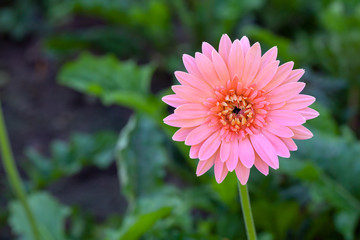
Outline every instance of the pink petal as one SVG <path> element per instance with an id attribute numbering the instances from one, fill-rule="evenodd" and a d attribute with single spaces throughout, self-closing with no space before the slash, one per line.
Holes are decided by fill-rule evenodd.
<path id="1" fill-rule="evenodd" d="M 231 47 L 229 55 L 228 65 L 231 79 L 232 79 L 236 76 L 238 76 L 240 78 L 242 76 L 244 60 L 244 57 L 240 42 L 239 40 L 235 40 Z"/>
<path id="2" fill-rule="evenodd" d="M 279 168 L 279 163 L 278 158 L 274 149 L 272 145 L 266 137 L 262 134 L 255 134 L 250 136 L 250 139 L 253 146 L 257 154 L 259 155 L 262 160 L 266 162 L 269 166 L 275 169 Z"/>
<path id="3" fill-rule="evenodd" d="M 218 77 L 214 67 L 211 61 L 205 55 L 198 53 L 196 53 L 195 57 L 195 61 L 200 72 L 204 80 L 205 79 L 212 87 L 216 87 L 216 86 L 221 84 L 221 82 Z"/>
<path id="4" fill-rule="evenodd" d="M 253 82 L 256 86 L 257 89 L 261 89 L 265 86 L 272 80 L 276 73 L 278 69 L 279 61 L 275 61 L 268 64 L 262 69 L 260 71 Z"/>
<path id="5" fill-rule="evenodd" d="M 185 141 L 185 140 L 187 136 L 194 128 L 180 128 L 180 129 L 176 131 L 172 138 L 175 141 Z"/>
<path id="6" fill-rule="evenodd" d="M 301 125 L 300 126 L 296 126 L 290 127 L 291 129 L 294 133 L 294 139 L 302 139 L 300 140 L 309 139 L 313 137 L 313 136 L 312 132 L 305 127 Z"/>
<path id="7" fill-rule="evenodd" d="M 190 74 L 184 72 L 178 71 L 177 72 L 176 70 L 175 75 L 179 82 L 183 85 L 187 85 L 197 89 L 198 90 L 209 96 L 211 96 L 212 95 L 214 91 L 209 84 L 208 84 L 202 79 Z"/>
<path id="8" fill-rule="evenodd" d="M 231 148 L 230 155 L 227 161 L 226 162 L 227 169 L 230 171 L 233 171 L 236 167 L 238 163 L 239 156 L 238 155 L 238 140 L 236 139 L 232 141 L 231 142 Z"/>
<path id="9" fill-rule="evenodd" d="M 205 119 L 206 118 L 192 119 L 183 119 L 179 117 L 179 116 L 175 114 L 171 114 L 163 120 L 166 124 L 175 127 L 187 127 L 187 128 L 191 127 L 195 127 L 204 123 Z"/>
<path id="10" fill-rule="evenodd" d="M 283 141 L 290 151 L 296 151 L 298 149 L 295 143 L 292 138 L 281 138 L 282 142 Z"/>
<path id="11" fill-rule="evenodd" d="M 207 117 L 208 113 L 208 109 L 206 109 L 202 104 L 190 103 L 186 103 L 188 104 L 184 104 L 175 109 L 175 114 L 176 114 L 182 117 L 180 118 L 187 119 L 202 118 Z"/>
<path id="12" fill-rule="evenodd" d="M 213 155 L 215 154 L 219 147 L 221 142 L 221 138 L 219 136 L 219 132 L 216 132 L 213 134 L 205 141 L 200 149 L 199 155 L 199 159 L 205 159 L 209 158 Z"/>
<path id="13" fill-rule="evenodd" d="M 304 117 L 298 113 L 293 111 L 285 110 L 271 110 L 268 115 L 272 120 L 275 123 L 286 126 L 295 126 L 303 124 L 306 121 Z"/>
<path id="14" fill-rule="evenodd" d="M 228 59 L 229 54 L 232 43 L 230 39 L 227 34 L 223 34 L 220 40 L 219 47 L 219 53 L 225 61 Z"/>
<path id="15" fill-rule="evenodd" d="M 299 110 L 295 111 L 300 114 L 307 120 L 315 118 L 319 116 L 319 113 L 315 110 L 307 107 L 308 108 L 306 108 Z"/>
<path id="16" fill-rule="evenodd" d="M 261 62 L 260 66 L 261 70 L 263 68 L 270 63 L 276 61 L 277 53 L 278 50 L 276 46 L 273 47 L 266 52 L 261 58 Z"/>
<path id="17" fill-rule="evenodd" d="M 280 65 L 275 75 L 271 81 L 264 87 L 264 90 L 269 91 L 270 91 L 284 82 L 291 72 L 294 64 L 293 62 L 288 62 L 284 64 Z"/>
<path id="18" fill-rule="evenodd" d="M 270 142 L 274 148 L 277 155 L 281 157 L 288 158 L 290 157 L 290 153 L 287 147 L 281 139 L 265 130 L 262 131 L 265 136 Z"/>
<path id="19" fill-rule="evenodd" d="M 244 36 L 240 39 L 240 43 L 243 51 L 244 56 L 246 55 L 250 48 L 250 44 L 249 39 L 245 36 Z"/>
<path id="20" fill-rule="evenodd" d="M 232 146 L 231 142 L 228 142 L 222 141 L 220 151 L 220 159 L 222 162 L 226 162 L 228 159 L 230 155 L 230 153 L 232 150 L 231 148 Z"/>
<path id="21" fill-rule="evenodd" d="M 284 82 L 285 83 L 292 82 L 296 82 L 302 77 L 305 72 L 304 69 L 295 69 L 297 70 L 293 70 Z"/>
<path id="22" fill-rule="evenodd" d="M 250 170 L 250 168 L 248 168 L 242 165 L 240 161 L 235 169 L 235 170 L 237 177 L 242 185 L 245 185 L 247 182 L 249 178 Z"/>
<path id="23" fill-rule="evenodd" d="M 298 94 L 304 89 L 305 85 L 305 83 L 301 82 L 294 82 L 290 83 L 287 83 L 280 86 L 279 86 L 270 92 L 271 96 L 269 100 L 269 102 L 273 104 L 286 101 L 294 97 Z"/>
<path id="24" fill-rule="evenodd" d="M 296 110 L 301 109 L 307 107 L 313 103 L 316 99 L 314 97 L 307 95 L 299 94 L 286 102 L 286 105 L 281 109 L 285 109 Z"/>
<path id="25" fill-rule="evenodd" d="M 216 155 L 212 156 L 208 159 L 203 161 L 199 161 L 197 166 L 196 175 L 198 176 L 202 175 L 206 172 L 214 165 L 215 160 L 215 156 Z"/>
<path id="26" fill-rule="evenodd" d="M 218 128 L 214 127 L 209 127 L 208 124 L 203 124 L 193 129 L 188 135 L 185 141 L 185 144 L 188 145 L 194 145 L 198 144 L 202 142 L 210 136 Z"/>
<path id="27" fill-rule="evenodd" d="M 260 66 L 261 56 L 261 48 L 259 43 L 257 41 L 250 49 L 246 54 L 245 56 L 244 63 L 244 71 L 242 77 L 242 81 L 245 87 L 252 83 L 258 71 Z"/>
<path id="28" fill-rule="evenodd" d="M 185 100 L 196 103 L 201 103 L 205 101 L 206 100 L 206 96 L 203 96 L 203 93 L 197 89 L 194 88 L 189 86 L 183 85 L 175 85 L 171 87 L 172 89 L 176 94 L 176 95 Z"/>
<path id="29" fill-rule="evenodd" d="M 199 143 L 199 144 L 191 146 L 189 155 L 190 157 L 190 158 L 194 159 L 198 158 L 198 154 L 202 145 L 202 143 Z"/>
<path id="30" fill-rule="evenodd" d="M 285 102 L 278 102 L 280 103 L 270 104 L 269 107 L 271 110 L 282 109 L 282 107 L 287 103 Z"/>
<path id="31" fill-rule="evenodd" d="M 269 172 L 269 168 L 267 164 L 256 154 L 255 155 L 255 160 L 254 164 L 257 169 L 263 174 L 266 176 L 267 176 Z"/>
<path id="32" fill-rule="evenodd" d="M 212 54 L 212 50 L 213 51 L 215 50 L 213 46 L 212 46 L 208 43 L 207 42 L 203 42 L 202 45 L 202 53 L 210 59 L 211 59 Z"/>
<path id="33" fill-rule="evenodd" d="M 185 54 L 183 56 L 183 62 L 186 69 L 188 73 L 197 77 L 200 78 L 202 77 L 198 69 L 197 68 L 196 63 L 194 58 L 189 55 Z"/>
<path id="34" fill-rule="evenodd" d="M 181 98 L 175 94 L 171 94 L 173 95 L 168 95 L 163 97 L 162 100 L 162 101 L 171 106 L 175 108 L 183 104 L 187 103 L 187 101 Z"/>
<path id="35" fill-rule="evenodd" d="M 273 122 L 269 122 L 266 128 L 267 130 L 273 134 L 278 135 L 276 136 L 282 137 L 289 138 L 293 136 L 294 134 L 291 130 L 291 129 L 285 126 L 278 124 L 277 124 Z"/>
<path id="36" fill-rule="evenodd" d="M 245 167 L 250 168 L 253 166 L 255 159 L 255 155 L 253 147 L 250 142 L 248 137 L 246 137 L 239 141 L 239 149 L 238 151 L 240 160 Z"/>
<path id="37" fill-rule="evenodd" d="M 225 178 L 228 172 L 227 168 L 225 167 L 225 163 L 223 163 L 220 159 L 219 155 L 218 153 L 215 159 L 214 172 L 217 183 L 221 183 Z"/>
<path id="38" fill-rule="evenodd" d="M 224 84 L 229 80 L 230 80 L 230 77 L 229 72 L 225 63 L 222 57 L 214 50 L 212 53 L 212 57 L 211 58 L 213 62 L 215 69 L 221 82 Z"/>

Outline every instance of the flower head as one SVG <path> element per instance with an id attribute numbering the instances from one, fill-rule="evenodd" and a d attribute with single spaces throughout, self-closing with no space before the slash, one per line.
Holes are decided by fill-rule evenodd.
<path id="1" fill-rule="evenodd" d="M 181 85 L 171 86 L 175 94 L 163 97 L 164 102 L 175 108 L 174 113 L 164 119 L 165 124 L 180 128 L 173 136 L 174 141 L 183 141 L 190 146 L 190 158 L 199 159 L 196 173 L 199 177 L 214 165 L 215 178 L 218 183 L 222 182 L 229 171 L 235 170 L 237 176 L 241 184 L 246 184 L 250 173 L 250 169 L 254 166 L 266 176 L 269 172 L 269 166 L 276 170 L 279 166 L 278 156 L 287 158 L 291 156 L 289 151 L 294 151 L 298 148 L 292 139 L 307 139 L 313 136 L 311 132 L 302 125 L 306 120 L 318 117 L 318 112 L 308 107 L 315 101 L 315 97 L 300 94 L 306 84 L 298 81 L 304 73 L 304 69 L 293 69 L 294 62 L 288 62 L 279 66 L 276 47 L 272 48 L 262 56 L 259 42 L 251 46 L 247 37 L 232 42 L 226 34 L 221 37 L 218 52 L 209 44 L 204 42 L 202 46 L 202 53 L 196 53 L 194 58 L 185 54 L 183 60 L 187 72 L 176 71 L 175 75 Z"/>

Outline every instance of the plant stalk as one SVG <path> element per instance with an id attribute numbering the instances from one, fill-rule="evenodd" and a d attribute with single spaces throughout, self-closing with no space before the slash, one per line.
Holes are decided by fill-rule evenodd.
<path id="1" fill-rule="evenodd" d="M 238 181 L 238 186 L 240 198 L 243 214 L 246 230 L 248 240 L 257 240 L 255 227 L 252 214 L 250 202 L 247 185 L 241 185 Z"/>
<path id="2" fill-rule="evenodd" d="M 20 176 L 15 164 L 12 152 L 10 146 L 4 120 L 2 108 L 0 103 L 0 143 L 2 160 L 4 168 L 8 178 L 8 180 L 15 194 L 21 203 L 25 211 L 26 216 L 31 226 L 33 234 L 35 240 L 40 240 L 39 229 L 33 214 L 30 209 L 29 205 L 27 201 L 26 195 Z"/>

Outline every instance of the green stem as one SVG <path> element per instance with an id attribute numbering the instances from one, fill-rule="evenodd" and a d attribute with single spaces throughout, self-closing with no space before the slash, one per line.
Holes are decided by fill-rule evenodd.
<path id="1" fill-rule="evenodd" d="M 32 229 L 34 238 L 36 240 L 40 240 L 40 234 L 39 236 L 38 226 L 28 204 L 24 188 L 15 164 L 11 150 L 6 129 L 1 106 L 1 101 L 0 103 L 0 143 L 2 159 L 3 165 L 6 172 L 10 184 L 15 194 L 20 201 L 24 208 L 27 217 Z"/>
<path id="2" fill-rule="evenodd" d="M 240 197 L 243 214 L 243 218 L 244 218 L 247 235 L 247 239 L 250 240 L 257 240 L 255 227 L 252 214 L 250 202 L 247 185 L 242 185 L 238 182 L 239 193 Z"/>

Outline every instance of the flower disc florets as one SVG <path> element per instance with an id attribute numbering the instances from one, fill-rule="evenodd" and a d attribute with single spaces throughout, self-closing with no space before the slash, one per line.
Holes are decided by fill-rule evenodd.
<path id="1" fill-rule="evenodd" d="M 269 108 L 269 102 L 266 101 L 267 97 L 266 93 L 264 91 L 254 89 L 255 85 L 244 88 L 237 78 L 236 78 L 225 87 L 223 86 L 217 87 L 214 93 L 215 98 L 208 98 L 204 105 L 210 107 L 209 118 L 208 116 L 209 125 L 213 125 L 220 124 L 222 140 L 229 142 L 235 138 L 241 139 L 250 134 L 258 133 L 260 128 L 264 127 L 266 124 L 266 115 Z"/>

